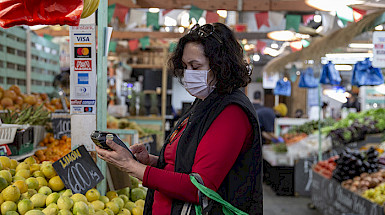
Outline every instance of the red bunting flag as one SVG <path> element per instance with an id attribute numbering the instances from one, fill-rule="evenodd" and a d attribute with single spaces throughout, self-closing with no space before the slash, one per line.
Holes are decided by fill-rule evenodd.
<path id="1" fill-rule="evenodd" d="M 293 41 L 295 42 L 290 42 L 290 46 L 293 52 L 300 51 L 302 48 L 302 41 Z"/>
<path id="2" fill-rule="evenodd" d="M 262 53 L 263 51 L 266 47 L 266 43 L 262 41 L 258 40 L 257 43 L 256 47 L 256 51 Z"/>
<path id="3" fill-rule="evenodd" d="M 309 14 L 311 15 L 304 15 L 302 16 L 303 22 L 306 26 L 310 21 L 314 19 L 314 14 Z"/>
<path id="4" fill-rule="evenodd" d="M 137 39 L 132 39 L 134 40 L 129 40 L 129 47 L 130 51 L 134 51 L 138 49 L 139 45 L 139 40 Z"/>
<path id="5" fill-rule="evenodd" d="M 355 22 L 357 22 L 363 18 L 364 16 L 365 14 L 366 16 L 366 11 L 357 9 L 353 9 L 353 17 Z"/>
<path id="6" fill-rule="evenodd" d="M 208 11 L 207 10 L 206 17 L 206 23 L 215 23 L 219 21 L 219 16 L 216 12 Z"/>
<path id="7" fill-rule="evenodd" d="M 167 9 L 162 11 L 162 15 L 164 16 L 171 11 L 173 10 L 171 9 Z"/>
<path id="8" fill-rule="evenodd" d="M 115 10 L 113 16 L 113 17 L 117 17 L 121 23 L 125 23 L 125 19 L 127 12 L 128 14 L 129 8 L 119 4 L 116 4 Z"/>
<path id="9" fill-rule="evenodd" d="M 268 12 L 262 12 L 258 13 L 255 13 L 255 18 L 257 23 L 258 29 L 262 27 L 264 25 L 268 27 L 270 27 L 269 22 L 269 17 Z"/>

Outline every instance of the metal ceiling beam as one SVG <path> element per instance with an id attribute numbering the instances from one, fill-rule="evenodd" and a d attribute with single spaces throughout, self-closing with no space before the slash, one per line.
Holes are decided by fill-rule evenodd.
<path id="1" fill-rule="evenodd" d="M 213 10 L 224 9 L 232 11 L 239 11 L 238 5 L 238 1 L 230 0 L 196 0 L 192 2 L 191 0 L 137 0 L 135 5 L 132 0 L 109 0 L 110 5 L 115 3 L 131 8 L 146 8 L 155 7 L 163 9 L 185 9 L 192 4 L 195 6 L 205 10 Z M 242 11 L 291 11 L 308 12 L 315 11 L 315 9 L 307 5 L 304 0 L 243 0 L 242 5 Z"/>

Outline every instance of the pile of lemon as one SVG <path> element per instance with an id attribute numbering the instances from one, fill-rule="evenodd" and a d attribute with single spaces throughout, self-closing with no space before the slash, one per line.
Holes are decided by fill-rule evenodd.
<path id="1" fill-rule="evenodd" d="M 5 156 L 0 156 L 0 210 L 2 215 L 68 215 L 113 215 L 117 214 L 122 215 L 142 215 L 143 211 L 145 194 L 145 188 L 124 188 L 118 191 L 110 191 L 104 196 L 100 195 L 99 191 L 95 189 L 88 190 L 85 195 L 79 193 L 73 194 L 70 189 L 65 189 L 64 184 L 54 169 L 51 161 L 46 161 L 40 164 L 32 157 L 30 157 L 21 162 L 11 159 Z"/>

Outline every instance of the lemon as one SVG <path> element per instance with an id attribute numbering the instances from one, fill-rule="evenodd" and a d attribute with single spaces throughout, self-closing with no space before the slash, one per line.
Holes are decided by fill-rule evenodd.
<path id="1" fill-rule="evenodd" d="M 24 162 L 22 162 L 18 164 L 15 170 L 16 170 L 16 172 L 22 169 L 26 169 L 29 170 L 30 169 L 30 165 Z"/>
<path id="2" fill-rule="evenodd" d="M 63 209 L 59 211 L 58 215 L 73 215 L 71 211 L 67 209 Z"/>
<path id="3" fill-rule="evenodd" d="M 4 201 L 2 193 L 0 193 L 0 206 L 3 202 L 4 204 Z"/>
<path id="4" fill-rule="evenodd" d="M 143 208 L 139 207 L 135 207 L 134 209 L 133 207 L 132 214 L 133 215 L 143 215 Z"/>
<path id="5" fill-rule="evenodd" d="M 109 215 L 106 211 L 102 210 L 98 210 L 100 211 L 96 211 L 95 214 L 96 215 Z"/>
<path id="6" fill-rule="evenodd" d="M 47 208 L 54 208 L 58 210 L 59 210 L 59 209 L 56 203 L 52 203 L 48 205 L 47 204 Z"/>
<path id="7" fill-rule="evenodd" d="M 84 202 L 83 201 L 79 201 L 75 203 L 73 207 L 73 214 L 76 215 L 84 215 L 89 214 L 89 209 L 88 205 Z"/>
<path id="8" fill-rule="evenodd" d="M 37 163 L 36 162 L 35 158 L 31 156 L 27 158 L 23 161 L 26 163 L 30 165 Z"/>
<path id="9" fill-rule="evenodd" d="M 119 212 L 118 215 L 131 215 L 131 212 L 127 209 L 126 208 L 122 208 Z"/>
<path id="10" fill-rule="evenodd" d="M 54 191 L 58 191 L 63 190 L 65 186 L 64 185 L 63 181 L 61 180 L 59 176 L 55 176 L 51 178 L 48 183 L 49 187 Z"/>
<path id="11" fill-rule="evenodd" d="M 96 200 L 91 203 L 93 206 L 94 206 L 95 210 L 103 210 L 105 207 L 105 203 L 99 200 Z"/>
<path id="12" fill-rule="evenodd" d="M 113 200 L 111 199 L 118 197 L 117 192 L 113 191 L 108 191 L 106 195 L 109 199 L 109 200 Z"/>
<path id="13" fill-rule="evenodd" d="M 50 194 L 49 194 L 46 199 L 46 205 L 51 205 L 49 204 L 57 203 L 58 199 L 60 198 L 60 194 L 59 194 L 55 192 Z"/>
<path id="14" fill-rule="evenodd" d="M 28 178 L 27 177 L 26 181 L 25 181 L 28 186 L 29 189 L 36 189 L 34 190 L 38 189 L 39 185 L 39 183 L 37 179 L 32 177 Z"/>
<path id="15" fill-rule="evenodd" d="M 20 176 L 13 176 L 12 181 L 15 182 L 20 180 L 25 181 L 26 179 L 24 177 Z"/>
<path id="16" fill-rule="evenodd" d="M 13 177 L 16 173 L 16 170 L 14 169 L 9 169 L 9 171 Z"/>
<path id="17" fill-rule="evenodd" d="M 19 181 L 14 182 L 14 185 L 18 187 L 20 191 L 20 193 L 24 193 L 28 191 L 28 186 L 25 181 L 21 180 L 17 180 Z"/>
<path id="18" fill-rule="evenodd" d="M 59 194 L 64 196 L 71 197 L 73 195 L 72 190 L 68 189 L 64 190 L 63 190 L 59 192 Z"/>
<path id="19" fill-rule="evenodd" d="M 0 191 L 1 191 L 7 187 L 8 185 L 8 184 L 7 180 L 2 177 L 0 177 Z"/>
<path id="20" fill-rule="evenodd" d="M 10 159 L 10 169 L 16 169 L 16 168 L 19 163 L 18 161 L 14 159 Z"/>
<path id="21" fill-rule="evenodd" d="M 107 197 L 105 196 L 100 196 L 99 200 L 103 202 L 105 204 L 111 200 Z"/>
<path id="22" fill-rule="evenodd" d="M 49 164 L 41 166 L 40 171 L 42 171 L 42 172 L 46 178 L 50 179 L 57 175 L 56 172 L 53 167 L 52 164 Z"/>
<path id="23" fill-rule="evenodd" d="M 17 206 L 18 208 L 18 212 L 22 215 L 23 215 L 28 211 L 34 209 L 34 206 L 31 200 L 27 199 L 24 199 L 20 201 Z"/>
<path id="24" fill-rule="evenodd" d="M 93 188 L 93 189 L 88 190 L 85 195 L 88 201 L 91 202 L 98 200 L 100 198 L 100 194 L 98 190 Z"/>
<path id="25" fill-rule="evenodd" d="M 72 199 L 66 196 L 61 196 L 57 201 L 57 206 L 58 204 L 59 209 L 63 210 L 64 209 L 69 210 L 73 207 L 74 203 Z"/>
<path id="26" fill-rule="evenodd" d="M 3 168 L 5 168 L 9 169 L 11 166 L 11 160 L 6 156 L 0 156 L 0 161 L 2 165 Z"/>
<path id="27" fill-rule="evenodd" d="M 28 189 L 28 191 L 24 193 L 21 194 L 23 198 L 25 198 L 29 199 L 34 195 L 38 192 L 37 191 L 33 189 Z"/>
<path id="28" fill-rule="evenodd" d="M 51 194 L 52 192 L 52 190 L 47 186 L 43 186 L 38 190 L 38 194 L 39 193 L 43 194 L 47 196 Z"/>
<path id="29" fill-rule="evenodd" d="M 40 207 L 44 207 L 46 204 L 46 200 L 47 196 L 43 194 L 39 193 L 35 194 L 29 199 L 33 202 L 35 208 Z"/>
<path id="30" fill-rule="evenodd" d="M 132 213 L 132 209 L 136 207 L 137 207 L 135 203 L 133 202 L 127 202 L 124 207 L 125 208 L 129 210 L 130 210 L 131 214 Z"/>
<path id="31" fill-rule="evenodd" d="M 59 209 L 53 208 L 46 208 L 41 211 L 46 215 L 56 215 L 58 210 Z"/>
<path id="32" fill-rule="evenodd" d="M 43 187 L 44 186 L 48 186 L 48 183 L 44 177 L 36 177 L 37 180 L 39 184 L 39 188 Z"/>
<path id="33" fill-rule="evenodd" d="M 41 177 L 45 178 L 45 176 L 42 172 L 38 170 L 38 171 L 33 172 L 32 175 L 37 178 L 37 177 Z"/>
<path id="34" fill-rule="evenodd" d="M 41 210 L 35 209 L 33 210 L 28 211 L 25 215 L 45 215 Z"/>
<path id="35" fill-rule="evenodd" d="M 12 176 L 10 172 L 11 171 L 5 170 L 0 170 L 0 177 L 5 178 L 3 179 L 7 179 L 6 180 L 9 185 L 12 181 Z"/>
<path id="36" fill-rule="evenodd" d="M 1 212 L 3 215 L 10 211 L 15 211 L 17 210 L 17 206 L 15 202 L 11 201 L 7 201 L 2 204 L 1 205 Z"/>
<path id="37" fill-rule="evenodd" d="M 30 177 L 31 173 L 30 175 L 30 170 L 24 169 L 20 169 L 22 170 L 17 171 L 15 175 L 16 176 L 20 176 L 26 179 Z"/>
<path id="38" fill-rule="evenodd" d="M 115 198 L 111 200 L 111 202 L 115 202 L 119 207 L 119 209 L 122 209 L 123 208 L 125 203 L 124 203 L 123 199 L 122 199 L 118 197 Z"/>
<path id="39" fill-rule="evenodd" d="M 33 173 L 37 171 L 40 171 L 40 165 L 36 163 L 35 163 L 31 165 L 30 164 L 30 169 L 31 173 Z"/>
<path id="40" fill-rule="evenodd" d="M 87 201 L 87 199 L 83 194 L 79 193 L 75 193 L 77 194 L 73 194 L 71 197 L 71 199 L 75 202 L 77 202 L 82 201 L 86 203 Z"/>
<path id="41" fill-rule="evenodd" d="M 124 202 L 125 203 L 127 203 L 129 201 L 129 197 L 128 197 L 125 195 L 119 195 L 118 197 L 122 199 Z"/>
<path id="42" fill-rule="evenodd" d="M 114 215 L 114 213 L 111 209 L 107 208 L 105 208 L 104 211 L 109 215 Z"/>
<path id="43" fill-rule="evenodd" d="M 135 205 L 140 207 L 144 208 L 145 202 L 144 200 L 140 199 L 141 200 L 137 200 L 135 203 Z"/>
<path id="44" fill-rule="evenodd" d="M 106 208 L 107 208 L 113 211 L 114 214 L 117 214 L 120 210 L 119 205 L 116 203 L 111 201 L 107 203 L 106 202 L 106 206 L 105 204 Z"/>
<path id="45" fill-rule="evenodd" d="M 15 201 L 19 200 L 20 196 L 20 191 L 18 187 L 14 185 L 11 185 L 9 186 L 2 191 L 3 197 L 5 201 L 10 201 L 17 202 Z"/>

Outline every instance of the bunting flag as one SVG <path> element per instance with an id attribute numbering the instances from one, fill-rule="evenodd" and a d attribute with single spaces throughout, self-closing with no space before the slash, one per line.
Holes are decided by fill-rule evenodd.
<path id="1" fill-rule="evenodd" d="M 117 42 L 118 41 L 110 41 L 110 43 L 108 49 L 109 52 L 116 52 Z"/>
<path id="2" fill-rule="evenodd" d="M 340 9 L 336 11 L 337 15 L 337 16 L 344 24 L 345 26 L 347 22 L 352 22 L 354 21 L 353 14 L 353 9 L 347 6 L 343 7 L 340 8 Z"/>
<path id="3" fill-rule="evenodd" d="M 215 23 L 219 21 L 219 16 L 216 12 L 208 11 L 207 10 L 206 17 L 206 23 Z"/>
<path id="4" fill-rule="evenodd" d="M 119 4 L 116 4 L 116 5 L 113 17 L 117 17 L 121 23 L 125 23 L 126 16 L 129 11 L 129 8 Z"/>
<path id="5" fill-rule="evenodd" d="M 235 32 L 246 32 L 247 28 L 247 25 L 245 24 L 235 24 L 234 28 Z"/>
<path id="6" fill-rule="evenodd" d="M 357 22 L 363 18 L 366 14 L 366 11 L 357 9 L 353 9 L 353 18 L 355 22 Z"/>
<path id="7" fill-rule="evenodd" d="M 53 38 L 54 37 L 48 34 L 44 34 L 43 37 L 48 40 L 51 41 L 52 41 Z"/>
<path id="8" fill-rule="evenodd" d="M 293 41 L 295 42 L 290 42 L 290 46 L 293 52 L 300 51 L 302 48 L 302 42 L 300 41 Z"/>
<path id="9" fill-rule="evenodd" d="M 264 25 L 268 27 L 270 27 L 269 20 L 269 13 L 267 12 L 262 12 L 258 13 L 255 13 L 255 21 L 256 19 L 258 29 L 262 27 Z"/>
<path id="10" fill-rule="evenodd" d="M 177 43 L 175 42 L 171 42 L 169 45 L 169 51 L 170 53 L 174 52 L 177 46 Z"/>
<path id="11" fill-rule="evenodd" d="M 193 5 L 192 5 L 189 13 L 190 21 L 192 18 L 196 18 L 194 19 L 198 22 L 204 11 L 204 10 L 201 9 Z"/>
<path id="12" fill-rule="evenodd" d="M 264 42 L 260 40 L 258 40 L 256 46 L 256 51 L 262 53 L 263 53 L 263 51 L 266 47 L 266 42 Z"/>
<path id="13" fill-rule="evenodd" d="M 154 27 L 153 28 L 153 30 L 159 30 L 160 26 L 159 25 L 159 13 L 157 13 L 147 12 L 147 27 L 150 26 Z"/>
<path id="14" fill-rule="evenodd" d="M 162 15 L 164 16 L 173 10 L 171 9 L 166 9 L 162 11 Z"/>
<path id="15" fill-rule="evenodd" d="M 282 21 L 284 18 L 284 14 L 279 12 L 269 12 L 269 19 L 270 23 L 274 26 L 279 26 L 282 22 Z"/>
<path id="16" fill-rule="evenodd" d="M 289 73 L 291 74 L 289 74 L 290 76 L 290 80 L 294 83 L 297 79 L 297 72 L 296 74 L 297 70 L 297 69 L 295 65 L 292 65 L 292 66 Z"/>
<path id="17" fill-rule="evenodd" d="M 309 14 L 311 15 L 303 15 L 302 18 L 303 22 L 305 25 L 309 24 L 310 21 L 314 19 L 314 14 Z"/>
<path id="18" fill-rule="evenodd" d="M 304 39 L 302 40 L 301 40 L 303 48 L 305 48 L 309 46 L 310 44 L 310 42 Z"/>
<path id="19" fill-rule="evenodd" d="M 129 45 L 128 43 L 130 51 L 134 51 L 138 49 L 139 44 L 139 40 L 137 39 L 132 39 L 134 40 L 129 40 Z"/>
<path id="20" fill-rule="evenodd" d="M 114 14 L 115 9 L 116 5 L 117 4 L 111 4 L 113 5 L 109 5 L 108 8 L 108 23 L 110 23 Z"/>
<path id="21" fill-rule="evenodd" d="M 286 30 L 290 30 L 293 29 L 297 32 L 298 32 L 300 23 L 301 21 L 301 16 L 299 15 L 294 15 L 288 14 L 290 15 L 286 15 Z"/>
<path id="22" fill-rule="evenodd" d="M 147 36 L 140 38 L 139 40 L 141 47 L 141 49 L 145 49 L 150 46 L 150 38 Z"/>
<path id="23" fill-rule="evenodd" d="M 136 9 L 131 9 L 130 12 L 130 17 L 128 22 L 128 26 L 132 28 L 137 27 L 135 26 L 141 25 L 145 23 L 146 23 L 146 12 L 142 10 Z"/>

